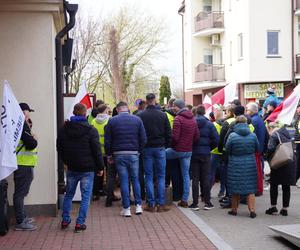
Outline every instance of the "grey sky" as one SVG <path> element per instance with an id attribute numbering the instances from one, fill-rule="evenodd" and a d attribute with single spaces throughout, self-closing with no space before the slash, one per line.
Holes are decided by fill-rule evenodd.
<path id="1" fill-rule="evenodd" d="M 164 56 L 164 58 L 158 58 L 157 63 L 161 72 L 169 77 L 172 85 L 178 88 L 182 87 L 182 76 L 181 45 L 181 16 L 177 14 L 177 12 L 181 4 L 182 0 L 110 0 L 106 1 L 102 0 L 71 0 L 68 2 L 77 3 L 85 15 L 96 16 L 102 15 L 106 16 L 109 15 L 115 11 L 121 6 L 127 5 L 131 6 L 135 5 L 140 6 L 142 10 L 146 10 L 159 18 L 163 18 L 169 31 L 167 35 L 171 36 L 167 39 L 169 42 L 166 48 L 168 52 Z"/>

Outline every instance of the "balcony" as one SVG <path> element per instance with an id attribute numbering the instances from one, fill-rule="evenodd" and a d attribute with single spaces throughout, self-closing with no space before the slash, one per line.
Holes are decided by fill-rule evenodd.
<path id="1" fill-rule="evenodd" d="M 214 81 L 225 81 L 225 65 L 221 64 L 206 64 L 200 63 L 195 69 L 195 82 Z"/>
<path id="2" fill-rule="evenodd" d="M 295 10 L 295 14 L 296 16 L 300 16 L 300 0 L 296 0 L 296 1 L 295 5 L 296 3 Z"/>
<path id="3" fill-rule="evenodd" d="M 224 32 L 224 13 L 222 12 L 200 12 L 195 18 L 195 31 L 193 35 L 194 36 L 196 37 L 209 36 L 213 34 L 218 34 Z"/>

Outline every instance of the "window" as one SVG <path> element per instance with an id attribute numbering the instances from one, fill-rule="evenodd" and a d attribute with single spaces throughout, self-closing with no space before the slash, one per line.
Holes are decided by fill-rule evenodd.
<path id="1" fill-rule="evenodd" d="M 241 33 L 239 34 L 238 35 L 238 58 L 240 61 L 243 57 L 243 34 Z"/>
<path id="2" fill-rule="evenodd" d="M 204 64 L 213 64 L 213 59 L 212 50 L 206 49 L 204 49 Z"/>
<path id="3" fill-rule="evenodd" d="M 203 11 L 206 12 L 211 12 L 212 10 L 212 0 L 203 0 Z"/>
<path id="4" fill-rule="evenodd" d="M 279 54 L 279 31 L 267 31 L 267 52 L 268 56 L 278 56 Z"/>

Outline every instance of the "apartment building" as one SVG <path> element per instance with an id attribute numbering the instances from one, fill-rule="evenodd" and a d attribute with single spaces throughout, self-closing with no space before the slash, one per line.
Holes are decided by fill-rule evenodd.
<path id="1" fill-rule="evenodd" d="M 300 58 L 298 54 L 300 50 L 299 36 L 300 28 L 299 22 L 300 10 L 300 0 L 185 0 L 179 10 L 183 18 L 183 57 L 185 96 L 186 102 L 195 105 L 200 104 L 206 94 L 211 95 L 229 83 L 234 82 L 238 84 L 238 98 L 244 103 L 251 101 L 261 101 L 265 99 L 266 89 L 270 86 L 275 86 L 277 95 L 282 98 L 290 93 L 300 77 Z"/>

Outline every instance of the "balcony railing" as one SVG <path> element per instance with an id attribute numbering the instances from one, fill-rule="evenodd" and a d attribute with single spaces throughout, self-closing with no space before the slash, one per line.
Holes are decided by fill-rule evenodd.
<path id="1" fill-rule="evenodd" d="M 225 65 L 219 64 L 206 64 L 200 63 L 195 69 L 195 80 L 196 82 L 209 81 L 224 81 L 225 79 Z"/>
<path id="2" fill-rule="evenodd" d="M 210 28 L 224 28 L 224 13 L 222 12 L 200 12 L 195 18 L 195 32 Z"/>

